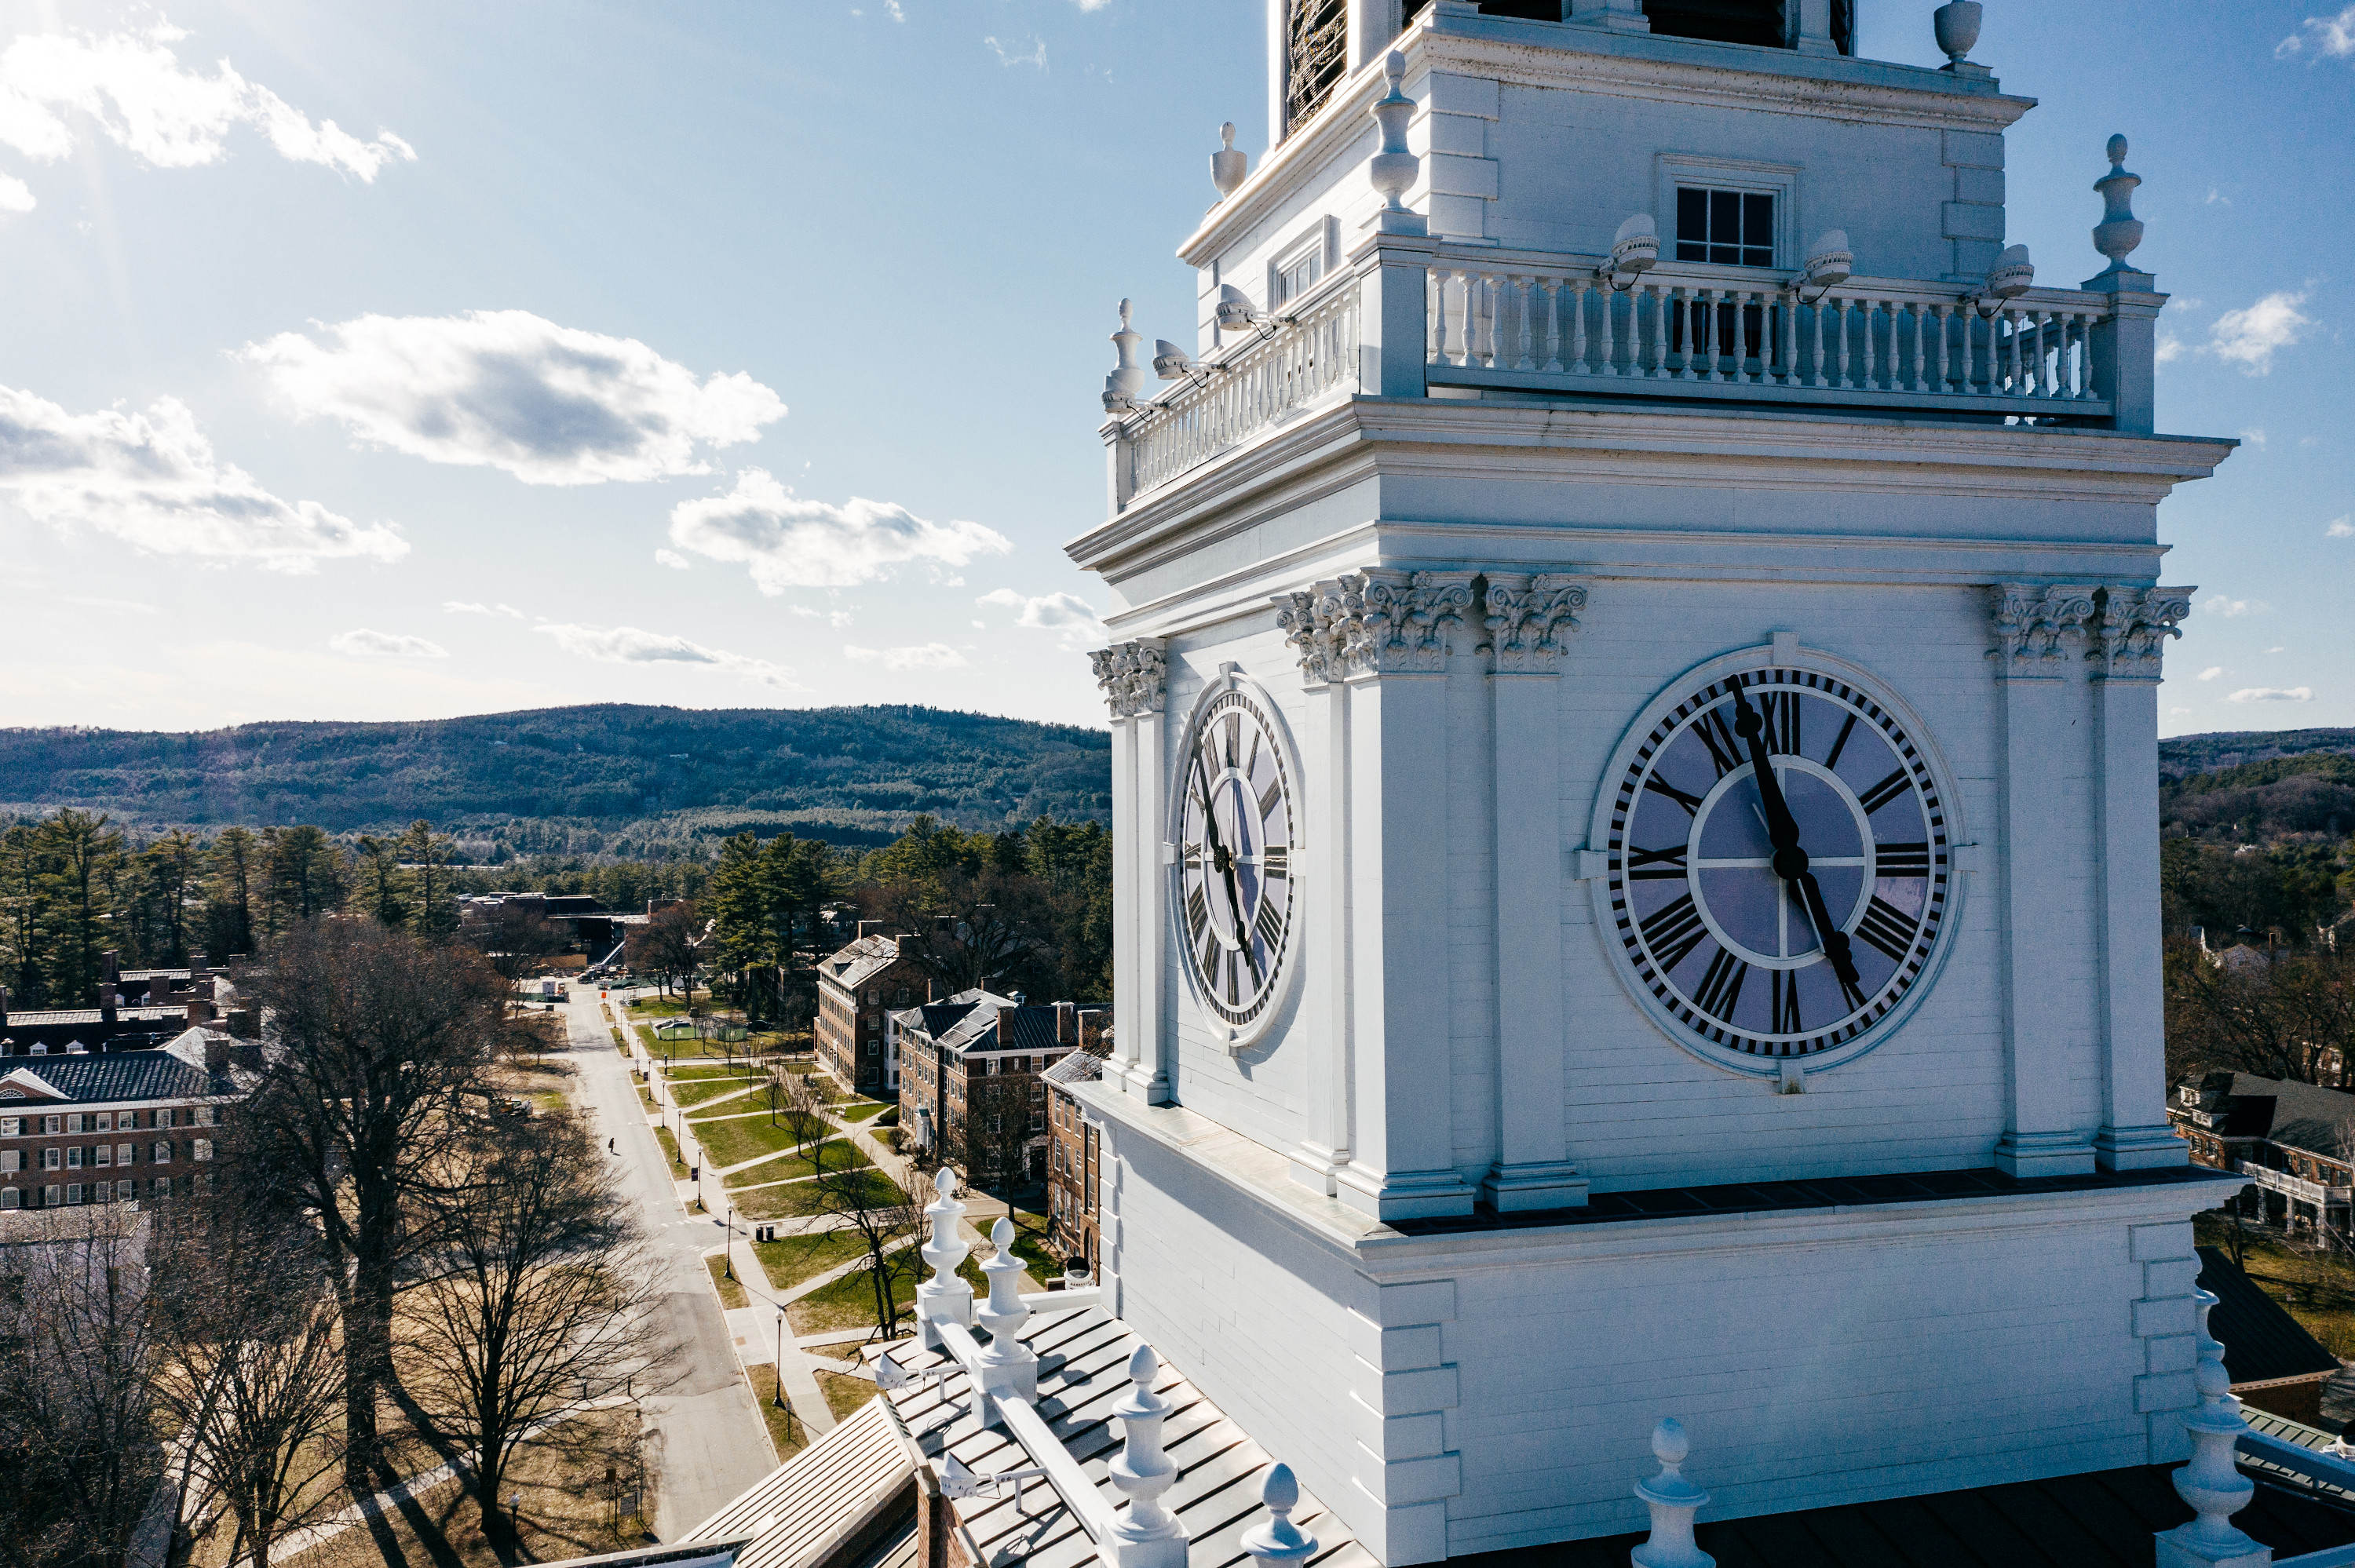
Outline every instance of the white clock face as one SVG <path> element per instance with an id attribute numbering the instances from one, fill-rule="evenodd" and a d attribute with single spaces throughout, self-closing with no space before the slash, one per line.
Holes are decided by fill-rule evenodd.
<path id="1" fill-rule="evenodd" d="M 1907 733 L 1895 701 L 1862 687 L 1856 674 L 1796 665 L 1729 670 L 1666 700 L 1614 779 L 1605 853 L 1613 944 L 1649 1011 L 1688 1047 L 1751 1059 L 1854 1054 L 1900 1021 L 1910 996 L 1931 972 L 1951 905 L 1948 811 L 1923 742 Z"/>
<path id="2" fill-rule="evenodd" d="M 1285 754 L 1269 715 L 1248 690 L 1231 681 L 1214 688 L 1197 709 L 1178 763 L 1178 858 L 1174 890 L 1186 971 L 1199 1002 L 1223 1026 L 1231 1043 L 1264 1026 L 1288 951 L 1298 869 L 1295 860 L 1296 811 Z"/>

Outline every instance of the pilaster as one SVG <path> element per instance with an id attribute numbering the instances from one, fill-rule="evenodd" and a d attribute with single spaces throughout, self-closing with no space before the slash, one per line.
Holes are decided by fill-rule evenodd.
<path id="1" fill-rule="evenodd" d="M 1161 640 L 1140 638 L 1114 645 L 1091 656 L 1110 711 L 1114 757 L 1115 1028 L 1114 1055 L 1106 1065 L 1106 1079 L 1152 1103 L 1166 1103 L 1171 1097 L 1162 1026 L 1167 888 L 1162 849 L 1166 829 L 1166 653 Z"/>
<path id="2" fill-rule="evenodd" d="M 1497 1160 L 1481 1183 L 1484 1199 L 1503 1212 L 1583 1206 L 1588 1184 L 1568 1156 L 1565 1093 L 1565 1035 L 1561 979 L 1561 671 L 1589 588 L 1567 574 L 1487 573 L 1483 610 L 1490 663 L 1491 723 L 1497 1022 Z"/>
<path id="3" fill-rule="evenodd" d="M 2050 873 L 2071 863 L 2067 832 L 2073 806 L 2053 786 L 2071 772 L 2073 687 L 2086 622 L 2096 612 L 2092 588 L 2008 582 L 1993 589 L 1994 662 L 1998 709 L 1998 772 L 2006 1096 L 2006 1125 L 1994 1154 L 1998 1167 L 2019 1178 L 2082 1174 L 2094 1169 L 2089 1137 L 2072 1127 L 2066 1038 L 2068 955 L 2083 938 L 2083 913 L 2052 894 Z"/>
<path id="4" fill-rule="evenodd" d="M 2157 704 L 2164 643 L 2190 611 L 2191 588 L 2110 587 L 2100 591 L 2088 661 L 2092 667 L 2099 922 L 2103 1124 L 2095 1139 L 2096 1158 L 2106 1170 L 2139 1169 L 2189 1163 L 2189 1147 L 2172 1132 L 2165 1113 L 2163 983 L 2155 933 L 2159 927 L 2159 806 L 2158 794 Z"/>

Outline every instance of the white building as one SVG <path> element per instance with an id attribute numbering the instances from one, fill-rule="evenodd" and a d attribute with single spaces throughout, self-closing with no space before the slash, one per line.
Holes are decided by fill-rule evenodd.
<path id="1" fill-rule="evenodd" d="M 2223 460 L 2232 441 L 2153 432 L 2154 279 L 2136 269 L 2124 142 L 2112 142 L 2094 244 L 2112 263 L 2079 288 L 2034 287 L 2024 251 L 2004 249 L 2004 132 L 2033 106 L 1968 59 L 1977 6 L 1939 11 L 1944 70 L 1852 58 L 1829 0 L 1674 6 L 1563 0 L 1564 20 L 1508 18 L 1459 0 L 1271 0 L 1273 148 L 1213 159 L 1221 198 L 1178 252 L 1199 281 L 1191 348 L 1163 342 L 1155 398 L 1125 318 L 1106 396 L 1110 516 L 1069 546 L 1107 585 L 1118 643 L 1097 657 L 1115 731 L 1117 1044 L 1102 1083 L 1075 1089 L 1104 1124 L 1104 1303 L 1321 1498 L 1377 1561 L 1394 1565 L 1636 1529 L 1657 1419 L 1684 1420 L 1723 1519 L 2181 1459 L 2196 1390 L 2191 1216 L 2229 1192 L 2168 1128 L 2160 1031 L 2155 688 L 2191 589 L 2159 586 L 2158 503 Z"/>

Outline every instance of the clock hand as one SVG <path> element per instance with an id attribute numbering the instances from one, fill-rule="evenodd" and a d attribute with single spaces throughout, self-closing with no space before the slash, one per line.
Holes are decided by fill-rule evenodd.
<path id="1" fill-rule="evenodd" d="M 1214 863 L 1220 872 L 1239 948 L 1252 973 L 1255 991 L 1264 981 L 1251 948 L 1249 927 L 1244 923 L 1232 856 L 1226 851 L 1220 837 L 1204 768 L 1198 750 L 1192 758 L 1197 797 L 1204 812 L 1205 829 Z"/>
<path id="2" fill-rule="evenodd" d="M 1763 721 L 1737 679 L 1733 688 L 1737 712 L 1734 727 L 1748 747 L 1774 851 L 1773 870 L 1801 892 L 1802 903 L 1819 942 L 1839 979 L 1851 989 L 1860 986 L 1849 938 L 1830 918 L 1817 882 L 1808 867 L 1808 858 L 1799 841 L 1799 832 L 1771 765 L 1771 756 L 1764 742 Z"/>

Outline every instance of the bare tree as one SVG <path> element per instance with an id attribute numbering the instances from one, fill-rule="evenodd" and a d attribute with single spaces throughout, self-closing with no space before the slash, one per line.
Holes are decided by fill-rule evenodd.
<path id="1" fill-rule="evenodd" d="M 866 1247 L 865 1271 L 871 1286 L 877 1335 L 889 1338 L 900 1316 L 898 1285 L 920 1271 L 921 1257 L 917 1249 L 905 1244 L 923 1226 L 922 1209 L 889 1175 L 866 1161 L 847 1139 L 836 1145 L 819 1144 L 811 1155 L 817 1172 L 811 1181 L 819 1197 L 819 1211 L 838 1223 L 835 1228 L 857 1230 Z M 828 1148 L 841 1150 L 829 1165 Z"/>
<path id="2" fill-rule="evenodd" d="M 452 1151 L 448 1183 L 438 1200 L 440 1245 L 426 1264 L 427 1277 L 400 1297 L 398 1360 L 402 1384 L 434 1431 L 474 1452 L 470 1479 L 488 1540 L 512 1547 L 511 1522 L 496 1506 L 501 1486 L 519 1449 L 541 1427 L 632 1377 L 655 1378 L 675 1355 L 651 1310 L 661 1297 L 655 1258 L 629 1219 L 629 1207 L 581 1125 L 568 1116 L 478 1124 L 464 1146 Z"/>
<path id="3" fill-rule="evenodd" d="M 476 954 L 458 946 L 430 945 L 365 920 L 332 919 L 295 926 L 278 944 L 254 987 L 274 1016 L 280 1052 L 263 1086 L 240 1113 L 263 1189 L 292 1208 L 314 1211 L 322 1234 L 326 1277 L 342 1308 L 346 1483 L 357 1495 L 365 1494 L 377 1452 L 377 1395 L 389 1381 L 393 1299 L 401 1267 L 432 1240 L 442 1169 L 473 1117 L 466 1099 L 481 1094 L 484 1073 L 505 1021 L 505 983 Z"/>
<path id="4" fill-rule="evenodd" d="M 644 926 L 632 927 L 626 939 L 627 960 L 634 970 L 655 973 L 666 981 L 674 975 L 682 978 L 687 1000 L 691 1005 L 695 989 L 695 975 L 706 959 L 700 938 L 706 925 L 691 905 L 680 904 L 654 913 Z"/>
<path id="5" fill-rule="evenodd" d="M 543 967 L 549 957 L 566 951 L 571 943 L 568 932 L 549 918 L 540 901 L 510 898 L 487 910 L 470 909 L 460 926 L 460 938 L 483 952 L 500 975 L 510 982 Z"/>
<path id="6" fill-rule="evenodd" d="M 785 1127 L 794 1139 L 797 1150 L 825 1138 L 833 1127 L 825 1108 L 826 1105 L 809 1075 L 788 1072 L 773 1075 L 772 1083 L 782 1083 L 783 1100 L 782 1114 Z"/>
<path id="7" fill-rule="evenodd" d="M 165 1472 L 154 1396 L 156 1351 L 142 1262 L 144 1220 L 131 1207 L 108 1205 L 34 1216 L 0 1251 L 0 1556 L 21 1568 L 111 1568 L 120 1563 Z"/>
<path id="8" fill-rule="evenodd" d="M 325 1483 L 341 1466 L 337 1415 L 343 1389 L 337 1306 L 328 1287 L 318 1231 L 251 1202 L 233 1182 L 168 1208 L 159 1226 L 156 1321 L 165 1354 L 156 1391 L 160 1407 L 180 1432 L 188 1499 L 183 1513 L 220 1506 L 236 1522 L 229 1559 L 266 1568 L 281 1541 L 342 1507 L 344 1494 Z"/>

